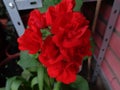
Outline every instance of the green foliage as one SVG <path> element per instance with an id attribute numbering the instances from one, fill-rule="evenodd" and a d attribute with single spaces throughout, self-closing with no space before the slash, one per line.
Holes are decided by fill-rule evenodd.
<path id="1" fill-rule="evenodd" d="M 41 30 L 42 34 L 42 38 L 44 39 L 49 35 L 51 34 L 49 30 L 49 28 L 46 28 Z"/>
<path id="2" fill-rule="evenodd" d="M 20 53 L 20 60 L 18 61 L 18 65 L 20 65 L 23 69 L 23 73 L 22 71 L 21 76 L 15 76 L 11 78 L 10 77 L 7 81 L 5 90 L 34 90 L 34 89 L 36 90 L 36 87 L 38 90 L 38 86 L 37 84 L 41 83 L 39 84 L 43 83 L 38 80 L 41 80 L 37 78 L 39 77 L 37 76 L 41 77 L 42 74 L 42 73 L 41 72 L 44 70 L 38 68 L 42 68 L 39 66 L 41 66 L 38 60 L 37 61 L 38 54 L 32 55 L 28 54 L 28 53 L 27 51 L 23 51 L 21 52 Z M 39 75 L 37 75 L 37 70 L 39 74 L 40 73 Z"/>
<path id="3" fill-rule="evenodd" d="M 5 90 L 52 90 L 52 86 L 54 85 L 54 79 L 50 78 L 47 73 L 47 71 L 45 71 L 45 67 L 42 66 L 39 62 L 36 57 L 38 57 L 38 55 L 37 54 L 33 55 L 28 54 L 28 52 L 27 51 L 23 51 L 21 52 L 20 53 L 20 61 L 19 59 L 18 63 L 23 69 L 23 73 L 22 71 L 21 76 L 15 76 L 11 78 L 10 77 L 7 81 Z M 34 68 L 36 67 L 36 69 L 32 69 Z"/>
<path id="4" fill-rule="evenodd" d="M 77 78 L 75 82 L 71 84 L 67 85 L 64 84 L 60 82 L 56 82 L 54 79 L 49 77 L 46 70 L 39 62 L 36 57 L 36 55 L 30 55 L 25 51 L 23 51 L 19 54 L 21 54 L 20 60 L 18 64 L 23 68 L 23 72 L 22 72 L 21 76 L 15 76 L 11 78 L 10 77 L 7 81 L 5 90 L 89 90 L 88 84 L 86 80 L 80 76 L 77 76 Z M 30 69 L 28 68 L 34 68 L 32 67 L 36 67 L 36 71 L 35 69 L 34 72 Z"/>
<path id="5" fill-rule="evenodd" d="M 61 0 L 43 0 L 42 4 L 43 2 L 43 7 L 39 8 L 40 11 L 43 12 L 47 11 L 48 7 L 51 6 L 52 6 L 59 3 Z M 80 11 L 80 9 L 83 3 L 83 0 L 76 0 L 76 4 L 74 10 L 75 11 Z"/>
<path id="6" fill-rule="evenodd" d="M 43 88 L 46 90 L 52 90 L 52 89 L 54 85 L 54 79 L 53 78 L 49 78 L 49 77 L 46 70 L 45 69 L 44 80 L 44 85 L 47 86 Z"/>
<path id="7" fill-rule="evenodd" d="M 31 82 L 31 86 L 32 88 L 36 85 L 38 84 L 38 80 L 37 76 L 33 78 Z"/>
<path id="8" fill-rule="evenodd" d="M 15 77 L 11 77 L 13 78 L 9 78 L 7 81 L 6 85 L 5 90 L 10 90 L 11 88 L 12 82 L 17 78 Z"/>
<path id="9" fill-rule="evenodd" d="M 30 71 L 25 69 L 24 69 L 21 75 L 24 79 L 29 80 L 32 75 Z"/>
<path id="10" fill-rule="evenodd" d="M 53 0 L 54 4 L 58 4 L 61 0 Z"/>
<path id="11" fill-rule="evenodd" d="M 68 85 L 62 84 L 62 86 L 60 90 L 89 90 L 88 82 L 81 76 L 79 75 L 77 75 L 77 77 L 76 81 Z"/>
<path id="12" fill-rule="evenodd" d="M 80 9 L 83 3 L 83 0 L 76 0 L 76 4 L 74 8 L 74 11 L 80 11 Z"/>
<path id="13" fill-rule="evenodd" d="M 57 82 L 56 84 L 55 82 L 54 89 L 52 90 L 61 90 L 61 82 Z"/>
<path id="14" fill-rule="evenodd" d="M 52 6 L 59 3 L 61 0 L 43 0 L 43 7 L 42 7 L 38 9 L 42 12 L 44 12 L 49 8 L 47 7 Z M 76 0 L 76 4 L 74 10 L 75 11 L 80 11 L 80 9 L 83 3 L 83 0 Z"/>
<path id="15" fill-rule="evenodd" d="M 8 79 L 6 85 L 5 90 L 19 90 L 20 89 L 21 90 L 20 87 L 22 84 L 26 83 L 26 80 L 23 78 L 19 76 L 15 76 L 13 77 Z"/>
<path id="16" fill-rule="evenodd" d="M 18 63 L 18 65 L 20 65 L 23 69 L 27 69 L 31 70 L 36 71 L 37 67 L 37 65 L 38 67 L 40 63 L 39 63 L 35 57 L 37 55 L 31 55 L 27 53 L 29 52 L 25 51 L 21 51 L 20 54 L 20 59 Z"/>
<path id="17" fill-rule="evenodd" d="M 52 6 L 60 2 L 62 0 L 43 0 L 42 5 L 43 3 L 43 7 L 42 7 L 38 9 L 42 12 L 44 12 L 49 8 L 47 7 Z"/>
<path id="18" fill-rule="evenodd" d="M 41 65 L 40 65 L 37 70 L 37 76 L 38 82 L 39 90 L 43 90 L 44 84 L 44 67 Z"/>
<path id="19" fill-rule="evenodd" d="M 75 82 L 70 85 L 74 88 L 76 89 L 74 90 L 89 90 L 88 82 L 81 76 L 77 75 L 77 78 Z"/>
<path id="20" fill-rule="evenodd" d="M 22 81 L 21 80 L 17 80 L 17 79 L 13 81 L 11 86 L 11 90 L 18 90 L 20 86 L 22 83 Z"/>

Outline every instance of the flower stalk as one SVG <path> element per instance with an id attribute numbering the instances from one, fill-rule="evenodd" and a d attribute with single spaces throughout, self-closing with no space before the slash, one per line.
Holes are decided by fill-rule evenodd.
<path id="1" fill-rule="evenodd" d="M 56 82 L 54 86 L 54 89 L 52 90 L 60 90 L 61 88 L 60 89 L 61 85 L 61 82 Z"/>

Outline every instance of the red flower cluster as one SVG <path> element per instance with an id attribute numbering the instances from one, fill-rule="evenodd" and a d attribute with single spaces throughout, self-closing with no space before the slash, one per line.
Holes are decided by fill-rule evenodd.
<path id="1" fill-rule="evenodd" d="M 88 25 L 89 23 L 83 15 L 79 12 L 74 12 L 73 9 L 75 4 L 75 0 L 62 0 L 61 3 L 60 3 L 55 6 L 50 6 L 46 12 L 47 13 L 41 13 L 37 10 L 33 10 L 30 15 L 30 17 L 28 23 L 28 29 L 26 29 L 24 34 L 19 38 L 18 37 L 19 49 L 22 50 L 27 50 L 30 52 L 29 53 L 33 54 L 39 51 L 41 51 L 40 55 L 39 56 L 39 60 L 47 69 L 48 73 L 50 77 L 56 78 L 57 81 L 60 81 L 66 84 L 68 84 L 74 82 L 76 79 L 76 74 L 78 73 L 79 69 L 79 68 L 82 64 L 82 61 L 85 56 L 89 56 L 92 54 L 90 48 L 91 48 L 90 41 L 90 36 L 91 36 L 89 28 L 88 30 Z M 47 36 L 45 40 L 42 39 L 42 35 L 41 30 L 47 27 L 51 27 L 50 31 L 51 33 L 51 35 Z"/>

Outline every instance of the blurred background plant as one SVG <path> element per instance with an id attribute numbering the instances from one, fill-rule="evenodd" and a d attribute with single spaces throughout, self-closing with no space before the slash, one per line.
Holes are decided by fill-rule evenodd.
<path id="1" fill-rule="evenodd" d="M 4 1 L 0 0 L 0 87 L 5 87 L 6 79 L 9 77 L 11 77 L 15 75 L 20 75 L 20 74 L 22 70 L 17 64 L 18 63 L 16 63 L 19 57 L 19 53 L 18 46 L 16 41 L 17 39 L 17 35 L 15 30 L 10 19 L 9 18 L 8 14 L 5 7 L 4 6 L 3 2 Z"/>

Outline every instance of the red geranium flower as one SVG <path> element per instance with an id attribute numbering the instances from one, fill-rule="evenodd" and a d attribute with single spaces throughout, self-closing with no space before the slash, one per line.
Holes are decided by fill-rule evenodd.
<path id="1" fill-rule="evenodd" d="M 59 49 L 54 43 L 53 44 L 52 37 L 50 36 L 48 36 L 45 40 L 43 44 L 41 49 L 41 53 L 39 57 L 40 62 L 47 67 L 57 62 L 58 62 L 58 58 L 60 54 Z"/>
<path id="2" fill-rule="evenodd" d="M 59 17 L 53 25 L 52 30 L 53 35 L 54 33 L 53 40 L 56 44 L 58 47 L 62 48 L 66 48 L 70 49 L 78 47 L 79 49 L 80 47 L 83 52 L 84 50 L 84 56 L 90 56 L 91 51 L 90 48 L 91 50 L 90 40 L 91 34 L 89 28 L 88 30 L 88 25 L 89 23 L 81 13 L 77 12 L 70 12 L 72 13 L 68 13 L 63 16 Z M 82 48 L 87 48 L 87 51 L 86 49 L 82 50 L 84 49 Z M 86 51 L 86 55 L 85 53 Z"/>
<path id="3" fill-rule="evenodd" d="M 58 62 L 48 67 L 47 70 L 50 77 L 56 78 L 56 80 L 62 82 L 66 84 L 69 84 L 75 81 L 76 79 L 76 75 L 78 72 L 79 68 L 77 64 L 73 63 L 66 62 L 62 57 L 62 56 L 58 58 L 62 59 Z"/>
<path id="4" fill-rule="evenodd" d="M 40 13 L 40 11 L 36 9 L 32 11 L 31 10 L 30 16 L 28 21 L 28 25 L 30 28 L 33 24 L 37 29 L 39 29 L 47 27 L 45 14 L 44 13 Z"/>
<path id="5" fill-rule="evenodd" d="M 39 32 L 35 26 L 31 26 L 31 28 L 26 29 L 24 33 L 21 37 L 18 38 L 19 48 L 21 50 L 28 50 L 29 52 L 29 53 L 33 54 L 37 53 L 40 49 L 42 44 L 42 35 L 40 31 Z"/>
<path id="6" fill-rule="evenodd" d="M 66 84 L 69 84 L 75 81 L 76 79 L 76 74 L 78 73 L 79 67 L 77 64 L 73 63 L 68 63 L 68 65 L 65 65 L 65 68 L 64 66 L 62 67 L 63 69 L 61 73 L 56 77 L 56 81 L 57 80 Z"/>
<path id="7" fill-rule="evenodd" d="M 47 67 L 47 69 L 49 76 L 55 78 L 59 81 L 64 82 L 66 84 L 68 84 L 75 81 L 76 77 L 76 73 L 78 73 L 79 67 L 82 63 L 82 61 L 80 57 L 74 56 L 75 55 L 67 56 L 70 58 L 65 57 L 64 53 L 61 50 L 60 52 L 60 48 L 56 46 L 54 42 L 52 40 L 52 36 L 51 38 L 50 36 L 46 38 L 43 45 L 41 52 L 40 56 L 39 54 L 39 59 L 42 64 L 46 67 Z M 67 78 L 69 74 L 70 78 Z M 78 61 L 80 62 L 77 62 Z"/>
<path id="8" fill-rule="evenodd" d="M 60 3 L 55 6 L 50 6 L 47 11 L 46 14 L 46 19 L 47 25 L 51 25 L 56 22 L 54 21 L 57 20 L 59 17 L 64 16 L 65 13 L 72 12 L 75 5 L 75 0 L 62 0 L 61 3 Z"/>
<path id="9" fill-rule="evenodd" d="M 90 49 L 91 47 L 90 42 L 90 38 L 91 34 L 88 28 L 88 24 L 89 24 L 88 20 L 79 12 L 74 12 L 73 9 L 75 4 L 75 0 L 62 0 L 61 3 L 60 3 L 55 6 L 50 6 L 47 11 L 47 12 L 42 14 L 37 10 L 32 11 L 29 18 L 28 25 L 29 27 L 25 32 L 18 40 L 19 45 L 19 49 L 24 50 L 28 50 L 30 54 L 31 53 L 35 53 L 39 51 L 41 48 L 41 52 L 39 56 L 39 60 L 47 69 L 48 73 L 50 77 L 56 78 L 56 80 L 60 81 L 66 84 L 68 84 L 74 82 L 76 79 L 76 74 L 78 73 L 79 69 L 79 68 L 82 64 L 82 59 L 83 61 L 84 56 L 89 56 L 91 55 L 91 51 Z M 46 27 L 50 27 L 50 29 L 51 35 L 47 36 L 42 42 L 42 35 L 40 31 L 40 29 L 44 28 Z M 69 79 L 68 77 L 69 75 Z"/>

